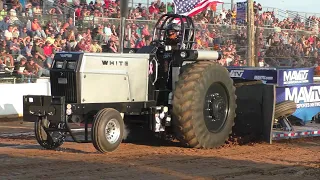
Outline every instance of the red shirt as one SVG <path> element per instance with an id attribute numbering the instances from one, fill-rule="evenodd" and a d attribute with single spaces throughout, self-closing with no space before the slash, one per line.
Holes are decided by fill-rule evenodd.
<path id="1" fill-rule="evenodd" d="M 105 5 L 105 9 L 106 7 L 108 9 L 110 5 L 110 0 L 104 0 Z"/>
<path id="2" fill-rule="evenodd" d="M 308 40 L 310 43 L 311 44 L 315 43 L 314 42 L 314 38 L 313 37 L 309 37 Z"/>
<path id="3" fill-rule="evenodd" d="M 143 41 L 139 41 L 141 42 L 137 43 L 136 48 L 140 48 L 146 45 L 145 44 Z"/>
<path id="4" fill-rule="evenodd" d="M 43 47 L 44 53 L 44 54 L 48 56 L 52 54 L 53 53 L 53 49 L 51 45 L 49 46 L 45 46 Z"/>
<path id="5" fill-rule="evenodd" d="M 142 31 L 142 34 L 145 36 L 150 36 L 150 34 L 148 30 L 149 29 L 144 28 Z"/>
<path id="6" fill-rule="evenodd" d="M 80 8 L 77 8 L 75 11 L 75 13 L 76 17 L 80 17 L 81 16 L 81 12 Z"/>
<path id="7" fill-rule="evenodd" d="M 154 6 L 150 6 L 149 9 L 149 13 L 151 14 L 155 13 L 155 14 L 159 12 L 159 10 Z"/>

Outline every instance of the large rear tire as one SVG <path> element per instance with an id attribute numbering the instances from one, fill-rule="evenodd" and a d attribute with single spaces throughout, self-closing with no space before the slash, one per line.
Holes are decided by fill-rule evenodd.
<path id="1" fill-rule="evenodd" d="M 102 153 L 111 152 L 117 149 L 121 143 L 123 139 L 124 127 L 124 123 L 123 119 L 121 115 L 117 110 L 110 108 L 106 108 L 99 111 L 96 116 L 93 123 L 92 134 L 92 142 L 95 148 Z"/>
<path id="2" fill-rule="evenodd" d="M 214 148 L 223 145 L 229 137 L 234 123 L 236 104 L 235 88 L 227 70 L 227 69 L 214 62 L 208 61 L 200 61 L 191 65 L 181 74 L 175 88 L 173 100 L 173 122 L 177 133 L 177 137 L 184 146 L 198 148 Z"/>

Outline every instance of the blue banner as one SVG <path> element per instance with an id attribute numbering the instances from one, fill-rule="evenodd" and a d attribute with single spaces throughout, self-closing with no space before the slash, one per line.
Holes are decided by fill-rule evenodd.
<path id="1" fill-rule="evenodd" d="M 253 68 L 247 67 L 243 68 L 239 67 L 227 67 L 229 74 L 231 78 L 237 78 L 249 80 L 260 80 L 266 83 L 271 84 L 277 84 L 277 69 L 273 68 Z"/>
<path id="2" fill-rule="evenodd" d="M 291 100 L 289 101 L 294 101 L 297 105 L 297 111 L 292 115 L 301 119 L 306 122 L 311 120 L 313 116 L 314 116 L 320 112 L 320 85 L 315 85 L 299 86 L 297 85 L 293 87 L 277 87 L 276 90 L 276 103 L 280 103 L 281 102 Z"/>
<path id="3" fill-rule="evenodd" d="M 260 80 L 268 84 L 274 84 L 278 86 L 279 87 L 286 86 L 290 86 L 309 85 L 313 83 L 314 68 L 304 68 L 286 69 L 266 68 L 244 67 L 227 67 L 228 70 L 231 78 L 239 78 L 249 80 Z"/>
<path id="4" fill-rule="evenodd" d="M 237 11 L 236 22 L 240 24 L 245 24 L 247 21 L 247 1 L 243 2 L 237 2 Z"/>
<path id="5" fill-rule="evenodd" d="M 296 69 L 282 69 L 278 70 L 278 86 L 294 86 L 298 85 L 309 84 L 313 83 L 314 69 L 315 68 L 300 68 Z"/>

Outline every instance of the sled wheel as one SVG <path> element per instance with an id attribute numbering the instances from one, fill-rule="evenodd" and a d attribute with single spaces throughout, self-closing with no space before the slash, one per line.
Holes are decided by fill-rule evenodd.
<path id="1" fill-rule="evenodd" d="M 55 149 L 59 147 L 64 143 L 65 139 L 65 133 L 59 131 L 49 132 L 49 133 L 45 131 L 45 128 L 58 128 L 54 126 L 56 125 L 51 125 L 47 119 L 43 118 L 38 118 L 35 123 L 34 132 L 35 130 L 35 137 L 38 143 L 39 144 L 46 149 L 50 149 L 51 150 Z"/>
<path id="2" fill-rule="evenodd" d="M 213 148 L 223 145 L 228 138 L 232 130 L 234 123 L 236 104 L 235 88 L 227 70 L 227 69 L 212 61 L 200 61 L 190 65 L 180 76 L 179 80 L 176 84 L 176 88 L 174 92 L 173 105 L 173 121 L 177 135 L 177 139 L 187 147 L 206 148 Z"/>
<path id="3" fill-rule="evenodd" d="M 92 141 L 95 148 L 102 153 L 111 152 L 117 149 L 121 142 L 122 142 L 124 129 L 124 123 L 123 119 L 121 115 L 117 110 L 109 108 L 107 108 L 99 111 L 95 117 L 93 124 L 92 133 Z"/>
<path id="4" fill-rule="evenodd" d="M 297 107 L 294 101 L 283 101 L 283 102 L 276 104 L 275 110 L 275 114 L 274 118 L 287 117 L 291 115 L 296 111 Z"/>

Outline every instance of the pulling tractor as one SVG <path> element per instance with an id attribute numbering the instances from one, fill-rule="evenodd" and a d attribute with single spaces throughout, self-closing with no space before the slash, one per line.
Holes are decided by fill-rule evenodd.
<path id="1" fill-rule="evenodd" d="M 24 95 L 23 100 L 24 121 L 35 122 L 35 136 L 38 143 L 46 149 L 56 149 L 64 143 L 68 134 L 78 143 L 92 143 L 97 150 L 103 153 L 116 150 L 123 140 L 125 125 L 137 122 L 129 120 L 133 117 L 138 117 L 154 134 L 162 134 L 171 135 L 178 139 L 185 147 L 198 148 L 213 148 L 223 145 L 231 134 L 243 135 L 252 134 L 268 142 L 272 142 L 276 93 L 274 85 L 252 77 L 241 78 L 244 71 L 248 73 L 249 69 L 232 69 L 221 66 L 218 62 L 221 58 L 221 53 L 213 51 L 196 50 L 192 48 L 195 41 L 195 27 L 191 17 L 174 14 L 164 14 L 158 21 L 154 29 L 152 45 L 142 47 L 134 53 L 102 53 L 60 52 L 55 55 L 50 75 L 51 96 L 35 95 Z M 176 46 L 167 44 L 167 27 L 178 19 L 180 23 L 179 29 L 175 31 L 178 35 Z M 84 123 L 84 134 L 80 137 L 76 135 L 70 123 Z"/>

